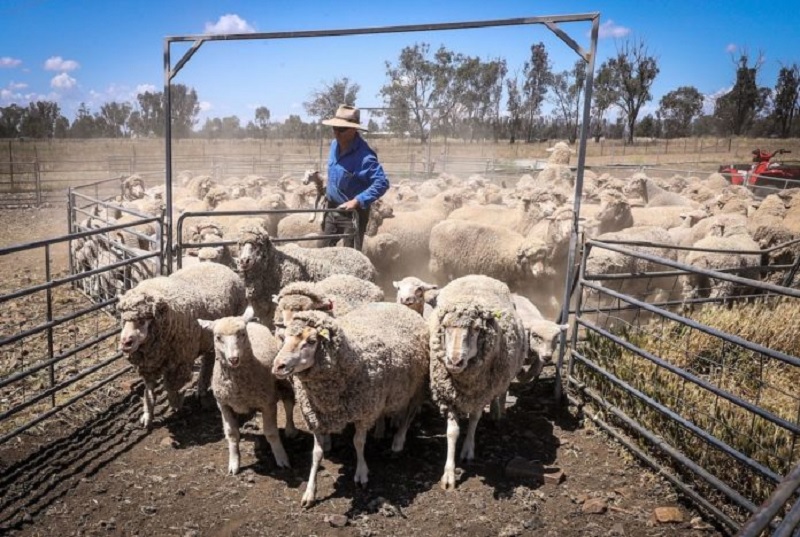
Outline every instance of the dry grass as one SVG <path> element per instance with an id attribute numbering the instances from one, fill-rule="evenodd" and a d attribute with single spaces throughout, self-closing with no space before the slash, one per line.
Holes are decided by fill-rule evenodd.
<path id="1" fill-rule="evenodd" d="M 580 351 L 617 377 L 741 453 L 779 475 L 784 475 L 800 461 L 800 438 L 786 427 L 758 415 L 738 404 L 608 340 L 590 335 Z M 627 341 L 734 398 L 762 409 L 775 418 L 796 425 L 800 424 L 800 368 L 684 325 L 660 319 L 639 328 L 629 327 L 621 332 Z M 585 369 L 579 368 L 579 373 L 587 384 L 597 387 L 608 401 L 626 412 L 722 480 L 757 504 L 769 496 L 775 486 L 772 482 L 706 442 L 643 402 Z M 773 298 L 732 308 L 707 307 L 696 313 L 695 320 L 702 324 L 790 356 L 800 356 L 800 338 L 797 331 L 800 324 L 800 302 Z"/>

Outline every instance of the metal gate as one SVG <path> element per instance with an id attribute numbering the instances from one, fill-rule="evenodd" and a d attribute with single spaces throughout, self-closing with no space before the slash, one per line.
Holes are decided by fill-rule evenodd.
<path id="1" fill-rule="evenodd" d="M 797 524 L 797 491 L 800 454 L 800 360 L 792 332 L 800 318 L 800 290 L 737 276 L 737 270 L 718 272 L 702 270 L 668 258 L 666 246 L 638 243 L 616 243 L 588 240 L 579 279 L 571 348 L 566 373 L 569 398 L 578 406 L 589 405 L 594 409 L 586 415 L 664 476 L 692 500 L 731 529 L 738 531 L 755 512 L 775 528 L 783 517 L 790 533 Z M 621 268 L 593 274 L 587 259 L 600 255 L 617 261 L 603 265 Z M 797 264 L 762 269 L 780 280 L 795 269 Z M 685 300 L 685 288 L 698 282 L 705 282 L 693 300 Z"/>

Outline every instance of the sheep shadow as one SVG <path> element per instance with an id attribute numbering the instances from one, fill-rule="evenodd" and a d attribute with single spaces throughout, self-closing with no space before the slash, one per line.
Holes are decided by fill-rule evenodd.
<path id="1" fill-rule="evenodd" d="M 347 498 L 351 503 L 344 515 L 351 519 L 364 515 L 404 516 L 403 511 L 414 503 L 417 497 L 438 489 L 446 457 L 446 421 L 432 405 L 425 405 L 409 431 L 404 451 L 399 454 L 390 453 L 391 437 L 378 440 L 369 436 L 365 448 L 370 480 L 367 488 L 363 489 L 354 483 L 355 450 L 352 444 L 352 426 L 334 437 L 333 449 L 323 459 L 322 468 L 334 478 L 332 492 L 319 494 L 328 487 L 318 488 L 317 506 L 335 498 Z M 485 416 L 480 422 L 476 434 L 476 459 L 469 463 L 457 463 L 457 488 L 476 477 L 491 488 L 496 499 L 510 497 L 518 486 L 524 485 L 534 489 L 543 485 L 547 466 L 556 464 L 559 441 L 555 434 L 556 425 L 563 430 L 575 430 L 579 424 L 552 397 L 552 382 L 539 382 L 512 386 L 510 400 L 514 401 L 507 410 L 506 418 L 497 423 Z M 532 467 L 541 468 L 543 473 L 537 477 L 522 477 L 506 474 L 506 467 L 514 458 L 529 461 Z M 296 468 L 296 472 L 309 472 L 313 440 L 310 436 L 303 445 L 307 458 Z M 466 423 L 462 422 L 459 449 L 464 439 Z"/>
<path id="2" fill-rule="evenodd" d="M 136 424 L 140 411 L 139 400 L 132 392 L 110 403 L 107 409 L 93 416 L 77 428 L 39 447 L 16 462 L 7 466 L 3 465 L 0 474 L 0 533 L 22 529 L 64 498 L 84 479 L 90 479 L 125 453 L 131 450 L 147 437 L 148 432 Z"/>

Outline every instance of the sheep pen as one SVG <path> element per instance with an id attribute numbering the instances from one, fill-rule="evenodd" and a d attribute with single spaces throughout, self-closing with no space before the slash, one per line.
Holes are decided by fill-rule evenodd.
<path id="1" fill-rule="evenodd" d="M 438 460 L 442 452 L 444 427 L 439 417 L 425 414 L 410 435 L 401 470 L 367 451 L 371 471 L 381 478 L 379 488 L 364 495 L 355 494 L 348 485 L 352 480 L 349 442 L 341 441 L 321 472 L 318 493 L 326 498 L 326 511 L 313 510 L 304 514 L 285 497 L 294 497 L 308 473 L 311 442 L 307 433 L 285 443 L 293 462 L 299 462 L 294 470 L 277 470 L 267 456 L 242 469 L 241 477 L 221 480 L 226 469 L 217 461 L 225 445 L 217 411 L 167 416 L 163 396 L 158 397 L 156 413 L 164 417 L 166 427 L 151 435 L 126 427 L 127 421 L 135 421 L 137 403 L 125 414 L 126 397 L 135 400 L 141 388 L 130 382 L 121 392 L 122 406 L 112 406 L 125 420 L 106 413 L 91 417 L 83 436 L 57 435 L 70 424 L 64 422 L 24 437 L 35 442 L 3 448 L 3 475 L 10 484 L 3 528 L 24 532 L 58 529 L 70 534 L 85 528 L 154 534 L 168 527 L 180 528 L 180 533 L 211 533 L 235 526 L 242 536 L 271 530 L 279 534 L 337 532 L 325 518 L 331 511 L 345 517 L 349 526 L 375 534 L 413 532 L 435 535 L 442 532 L 524 533 L 528 527 L 558 528 L 561 535 L 579 534 L 588 524 L 619 525 L 629 530 L 644 526 L 656 508 L 674 506 L 671 489 L 660 479 L 617 455 L 616 450 L 591 428 L 578 429 L 562 420 L 546 396 L 551 384 L 511 385 L 515 404 L 509 408 L 509 423 L 478 433 L 483 461 L 476 467 L 465 467 L 458 494 L 465 494 L 466 502 L 449 502 L 435 490 L 437 468 L 425 464 L 425 460 Z M 68 474 L 61 463 L 63 454 L 43 452 L 45 463 L 38 468 L 17 464 L 26 460 L 26 450 L 55 435 L 67 452 L 74 451 L 73 464 L 87 463 L 85 473 Z M 519 477 L 520 461 L 542 460 L 548 468 L 557 466 L 566 478 L 557 484 L 534 477 Z M 658 522 L 657 529 L 667 535 L 683 535 L 703 525 L 685 505 L 679 504 L 685 521 L 674 526 Z M 28 476 L 34 484 L 54 475 L 60 484 L 28 501 L 32 493 L 21 486 Z M 236 500 L 219 502 L 220 508 L 197 493 L 202 490 L 206 494 L 235 494 Z M 609 509 L 597 516 L 584 511 L 582 507 L 596 498 Z M 584 470 L 586 460 L 609 469 L 589 476 Z M 255 437 L 259 429 L 244 423 L 243 436 Z M 26 499 L 27 510 L 12 510 L 16 499 Z M 14 269 L 10 273 L 25 278 L 25 270 Z M 566 525 L 558 526 L 566 513 L 571 513 Z M 572 461 L 571 450 L 580 455 L 580 461 Z M 704 535 L 715 535 L 714 528 L 703 531 Z M 375 447 L 388 450 L 388 442 Z"/>

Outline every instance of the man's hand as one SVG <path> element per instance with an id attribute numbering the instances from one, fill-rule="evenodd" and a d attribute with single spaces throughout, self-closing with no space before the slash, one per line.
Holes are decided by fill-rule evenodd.
<path id="1" fill-rule="evenodd" d="M 358 209 L 360 206 L 358 200 L 354 198 L 354 199 L 348 201 L 344 203 L 337 207 L 338 209 L 343 210 L 352 211 Z"/>

